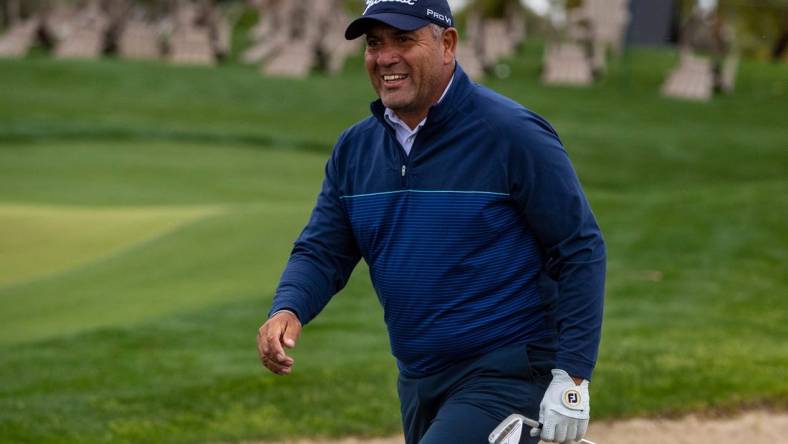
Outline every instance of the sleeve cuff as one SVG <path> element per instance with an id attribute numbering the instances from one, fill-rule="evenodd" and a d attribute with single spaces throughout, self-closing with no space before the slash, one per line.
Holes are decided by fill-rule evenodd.
<path id="1" fill-rule="evenodd" d="M 300 320 L 300 318 L 297 313 L 293 310 L 289 309 L 279 309 L 269 314 L 269 319 L 280 313 L 284 313 L 283 312 L 292 314 L 293 315 Z"/>
<path id="2" fill-rule="evenodd" d="M 283 305 L 274 305 L 268 313 L 268 319 L 269 319 L 279 312 L 286 311 L 294 314 L 303 325 L 304 323 L 304 318 L 299 310 L 291 306 Z"/>
<path id="3" fill-rule="evenodd" d="M 581 361 L 558 358 L 556 362 L 555 368 L 566 371 L 571 376 L 580 377 L 586 380 L 590 381 L 593 373 L 594 366 Z"/>

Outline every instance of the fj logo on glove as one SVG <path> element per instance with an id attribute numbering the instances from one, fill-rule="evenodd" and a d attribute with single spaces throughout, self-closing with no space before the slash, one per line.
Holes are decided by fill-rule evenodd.
<path id="1" fill-rule="evenodd" d="M 564 391 L 562 399 L 564 406 L 571 409 L 577 409 L 581 408 L 581 403 L 582 399 L 581 394 L 579 390 L 573 388 L 569 388 Z"/>

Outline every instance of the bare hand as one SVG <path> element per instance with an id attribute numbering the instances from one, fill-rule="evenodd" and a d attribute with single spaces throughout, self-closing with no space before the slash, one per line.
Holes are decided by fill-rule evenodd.
<path id="1" fill-rule="evenodd" d="M 291 373 L 294 359 L 286 354 L 284 348 L 294 348 L 301 331 L 302 325 L 296 316 L 292 313 L 284 311 L 273 316 L 258 329 L 257 342 L 258 351 L 261 362 L 267 368 L 274 373 L 280 375 L 286 375 Z"/>

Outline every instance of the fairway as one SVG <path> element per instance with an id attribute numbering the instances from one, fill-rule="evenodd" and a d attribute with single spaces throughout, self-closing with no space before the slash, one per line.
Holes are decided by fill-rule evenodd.
<path id="1" fill-rule="evenodd" d="M 342 129 L 367 115 L 371 93 L 365 74 L 355 67 L 335 78 L 316 76 L 304 81 L 261 78 L 254 69 L 231 65 L 208 69 L 121 62 L 62 62 L 35 58 L 0 62 L 0 92 L 0 441 L 48 443 L 160 442 L 165 443 L 234 442 L 316 436 L 386 436 L 400 431 L 395 369 L 380 308 L 362 262 L 348 286 L 304 332 L 295 351 L 295 374 L 282 379 L 263 371 L 253 343 L 294 240 L 308 218 L 321 183 L 325 159 Z M 785 67 L 743 61 L 737 92 L 704 105 L 660 98 L 657 87 L 676 56 L 662 51 L 637 51 L 613 65 L 606 80 L 590 89 L 544 88 L 538 82 L 539 47 L 531 45 L 512 64 L 512 78 L 488 80 L 487 84 L 545 116 L 557 129 L 583 182 L 610 249 L 605 320 L 599 363 L 591 386 L 595 419 L 741 409 L 755 404 L 788 409 L 788 323 L 788 272 L 788 192 Z"/>

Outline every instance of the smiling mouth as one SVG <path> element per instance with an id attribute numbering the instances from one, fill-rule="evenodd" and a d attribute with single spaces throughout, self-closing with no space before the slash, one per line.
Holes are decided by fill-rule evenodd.
<path id="1" fill-rule="evenodd" d="M 394 82 L 405 79 L 409 76 L 405 74 L 390 74 L 386 75 L 382 75 L 384 82 Z"/>

